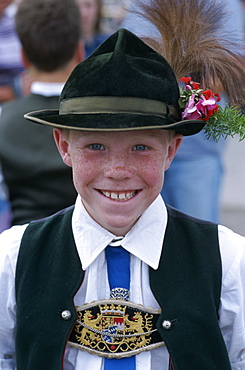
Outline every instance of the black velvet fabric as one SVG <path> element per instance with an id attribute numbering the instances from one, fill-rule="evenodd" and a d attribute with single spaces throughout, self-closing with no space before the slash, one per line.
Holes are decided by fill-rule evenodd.
<path id="1" fill-rule="evenodd" d="M 174 118 L 169 112 L 163 117 L 152 114 L 130 114 L 121 112 L 110 114 L 59 114 L 59 111 L 41 111 L 29 113 L 26 118 L 41 123 L 70 128 L 81 129 L 125 130 L 141 128 L 149 128 L 154 127 L 168 129 L 173 129 L 184 135 L 191 135 L 200 131 L 206 123 L 201 120 L 191 120 L 181 121 L 181 112 L 178 104 L 179 94 L 179 87 L 171 67 L 165 59 L 128 30 L 120 29 L 99 46 L 91 56 L 78 64 L 69 77 L 60 96 L 60 102 L 68 100 L 72 98 L 100 96 L 113 97 L 131 97 L 144 98 L 164 102 L 169 107 L 174 107 L 176 111 Z"/>

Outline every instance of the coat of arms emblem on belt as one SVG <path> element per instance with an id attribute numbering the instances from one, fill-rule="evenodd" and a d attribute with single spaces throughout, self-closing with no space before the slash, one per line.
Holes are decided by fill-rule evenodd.
<path id="1" fill-rule="evenodd" d="M 139 353 L 143 351 L 149 350 L 160 347 L 164 344 L 156 328 L 156 323 L 159 317 L 161 310 L 143 306 L 121 300 L 116 300 L 108 299 L 93 302 L 82 306 L 76 307 L 77 311 L 77 321 L 69 339 L 69 344 L 78 348 L 103 357 L 116 358 L 128 357 Z"/>

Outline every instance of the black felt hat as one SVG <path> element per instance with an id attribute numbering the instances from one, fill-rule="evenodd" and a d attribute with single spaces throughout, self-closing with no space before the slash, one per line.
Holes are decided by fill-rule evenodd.
<path id="1" fill-rule="evenodd" d="M 60 97 L 60 110 L 43 110 L 29 113 L 24 116 L 29 120 L 56 127 L 80 130 L 105 131 L 122 131 L 159 128 L 166 129 L 171 129 L 184 135 L 191 135 L 200 131 L 206 123 L 201 120 L 181 120 L 181 112 L 178 104 L 179 94 L 179 87 L 171 67 L 163 57 L 148 46 L 134 34 L 124 29 L 120 29 L 99 46 L 93 54 L 82 62 L 73 70 L 64 87 Z"/>

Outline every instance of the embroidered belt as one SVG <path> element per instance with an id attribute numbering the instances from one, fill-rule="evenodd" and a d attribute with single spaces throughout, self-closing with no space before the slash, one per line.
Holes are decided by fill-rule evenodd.
<path id="1" fill-rule="evenodd" d="M 165 345 L 156 328 L 156 323 L 159 317 L 161 310 L 143 306 L 121 300 L 107 299 L 93 302 L 85 305 L 76 307 L 77 311 L 77 320 L 69 339 L 69 344 L 82 350 L 86 350 L 90 353 L 109 358 L 119 358 L 132 356 L 144 351 L 150 350 Z"/>

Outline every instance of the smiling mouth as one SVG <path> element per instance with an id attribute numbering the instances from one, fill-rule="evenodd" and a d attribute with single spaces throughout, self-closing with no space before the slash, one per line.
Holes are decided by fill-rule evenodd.
<path id="1" fill-rule="evenodd" d="M 106 197 L 116 201 L 124 201 L 128 200 L 132 198 L 136 195 L 138 191 L 136 190 L 137 191 L 118 192 L 114 192 L 104 191 L 100 190 L 101 193 Z"/>

